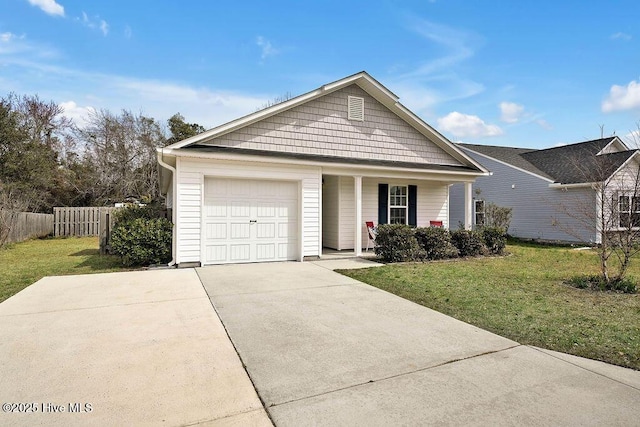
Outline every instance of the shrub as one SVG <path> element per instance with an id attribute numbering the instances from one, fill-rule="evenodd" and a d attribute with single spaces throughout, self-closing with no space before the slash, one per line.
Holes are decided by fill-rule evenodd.
<path id="1" fill-rule="evenodd" d="M 472 230 L 459 229 L 451 233 L 451 240 L 452 242 L 458 250 L 461 257 L 481 255 L 487 253 L 487 249 L 479 232 Z"/>
<path id="2" fill-rule="evenodd" d="M 171 260 L 172 224 L 169 220 L 162 218 L 147 219 L 145 218 L 136 218 L 134 219 L 117 223 L 112 232 L 111 239 L 111 246 L 112 252 L 121 258 L 123 265 L 128 266 L 146 265 L 166 263 Z"/>
<path id="3" fill-rule="evenodd" d="M 132 204 L 120 209 L 116 210 L 114 214 L 114 221 L 116 224 L 121 223 L 125 223 L 140 218 L 148 220 L 164 217 L 163 212 L 163 208 L 157 204 L 153 203 L 145 205 L 140 205 Z"/>
<path id="4" fill-rule="evenodd" d="M 506 233 L 504 229 L 499 227 L 482 227 L 480 231 L 483 240 L 489 252 L 493 254 L 499 255 L 503 254 L 506 246 L 506 242 L 507 238 Z"/>
<path id="5" fill-rule="evenodd" d="M 414 234 L 414 230 L 409 226 L 401 224 L 384 224 L 377 227 L 377 231 L 375 253 L 385 262 L 399 262 L 412 261 L 424 259 L 425 254 L 418 243 Z"/>
<path id="6" fill-rule="evenodd" d="M 414 233 L 417 241 L 425 253 L 425 258 L 429 260 L 435 260 L 458 257 L 459 250 L 451 243 L 451 234 L 447 229 L 436 227 L 424 227 L 422 228 L 417 228 Z"/>
<path id="7" fill-rule="evenodd" d="M 509 228 L 512 216 L 512 208 L 499 206 L 493 203 L 487 203 L 485 206 L 485 225 L 490 226 L 488 227 L 503 228 L 505 235 Z"/>
<path id="8" fill-rule="evenodd" d="M 628 278 L 616 279 L 607 282 L 602 275 L 581 275 L 579 276 L 575 276 L 567 280 L 565 283 L 580 289 L 588 289 L 596 291 L 611 291 L 632 294 L 637 292 L 637 283 L 633 280 Z"/>

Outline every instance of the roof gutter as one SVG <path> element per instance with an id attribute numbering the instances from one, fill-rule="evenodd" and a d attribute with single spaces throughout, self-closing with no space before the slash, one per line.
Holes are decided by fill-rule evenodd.
<path id="1" fill-rule="evenodd" d="M 157 151 L 157 160 L 160 165 L 171 172 L 172 192 L 172 210 L 171 208 L 172 216 L 172 258 L 168 265 L 168 266 L 173 267 L 176 263 L 175 253 L 176 255 L 177 226 L 175 221 L 176 217 L 177 194 L 176 169 L 172 166 L 167 163 L 163 161 L 163 150 L 162 148 Z M 159 185 L 163 185 L 160 182 Z"/>
<path id="2" fill-rule="evenodd" d="M 550 189 L 551 188 L 558 188 L 562 189 L 567 188 L 565 189 L 572 188 L 586 188 L 591 187 L 591 188 L 597 184 L 596 182 L 587 182 L 585 183 L 575 183 L 569 184 L 557 183 L 553 183 L 549 184 Z"/>

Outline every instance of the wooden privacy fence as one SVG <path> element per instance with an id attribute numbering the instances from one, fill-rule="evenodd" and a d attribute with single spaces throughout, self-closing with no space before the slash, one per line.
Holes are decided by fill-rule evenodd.
<path id="1" fill-rule="evenodd" d="M 52 214 L 33 213 L 20 212 L 18 213 L 13 213 L 11 219 L 12 225 L 8 234 L 7 243 L 14 243 L 23 241 L 31 238 L 42 237 L 49 235 L 53 233 L 54 217 Z"/>
<path id="2" fill-rule="evenodd" d="M 111 217 L 110 213 L 117 208 L 111 207 L 54 207 L 54 236 L 99 236 L 101 233 L 101 228 L 108 226 L 101 218 Z"/>

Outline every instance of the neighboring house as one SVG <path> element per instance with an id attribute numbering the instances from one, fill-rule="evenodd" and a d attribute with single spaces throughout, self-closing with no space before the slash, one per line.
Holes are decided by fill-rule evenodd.
<path id="1" fill-rule="evenodd" d="M 172 211 L 174 226 L 173 262 L 183 266 L 230 263 L 293 260 L 322 256 L 323 247 L 354 250 L 358 256 L 368 241 L 365 221 L 402 223 L 424 226 L 439 220 L 447 227 L 449 214 L 449 185 L 462 181 L 469 187 L 478 176 L 488 175 L 488 171 L 401 104 L 396 96 L 365 72 L 360 72 L 302 95 L 222 125 L 193 137 L 158 150 L 162 190 Z M 471 227 L 471 198 L 466 199 L 467 223 Z"/>
<path id="2" fill-rule="evenodd" d="M 474 226 L 483 223 L 485 205 L 490 202 L 496 205 L 513 208 L 509 234 L 522 238 L 551 241 L 600 243 L 601 214 L 610 215 L 612 211 L 627 212 L 635 206 L 640 210 L 640 198 L 637 204 L 632 190 L 637 186 L 638 151 L 630 149 L 616 136 L 541 150 L 466 144 L 458 144 L 469 156 L 492 171 L 492 175 L 480 178 L 473 184 L 472 195 L 474 202 Z M 464 216 L 464 212 L 456 206 L 464 197 L 464 189 L 457 184 L 451 187 L 450 196 L 452 229 Z M 602 198 L 600 191 L 601 182 L 607 183 L 604 188 L 611 193 Z M 611 219 L 613 230 L 620 224 L 620 220 Z"/>

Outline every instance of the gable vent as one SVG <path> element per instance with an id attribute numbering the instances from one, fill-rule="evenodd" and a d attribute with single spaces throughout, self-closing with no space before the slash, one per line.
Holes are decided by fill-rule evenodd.
<path id="1" fill-rule="evenodd" d="M 351 120 L 364 121 L 364 98 L 351 96 L 348 96 L 348 119 Z"/>

